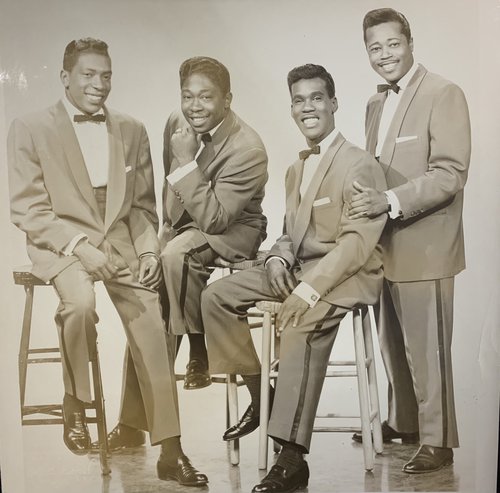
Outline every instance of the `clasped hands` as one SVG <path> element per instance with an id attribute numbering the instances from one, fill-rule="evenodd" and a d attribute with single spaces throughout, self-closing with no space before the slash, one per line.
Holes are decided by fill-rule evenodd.
<path id="1" fill-rule="evenodd" d="M 117 276 L 119 268 L 114 263 L 111 255 L 107 255 L 103 252 L 86 241 L 80 241 L 76 246 L 73 251 L 80 261 L 85 269 L 94 281 L 107 281 Z M 139 282 L 145 286 L 155 290 L 160 285 L 162 273 L 161 266 L 158 257 L 152 254 L 151 255 L 145 254 L 139 260 Z"/>
<path id="2" fill-rule="evenodd" d="M 291 327 L 297 327 L 301 317 L 309 307 L 308 303 L 298 296 L 292 293 L 298 283 L 295 277 L 283 264 L 279 259 L 270 259 L 266 265 L 266 270 L 269 283 L 272 291 L 282 302 L 281 308 L 277 314 L 275 323 L 278 330 L 278 335 L 291 323 Z"/>
<path id="3" fill-rule="evenodd" d="M 187 126 L 182 128 L 178 128 L 172 135 L 170 141 L 171 149 L 173 156 L 178 162 L 180 167 L 193 161 L 199 149 L 201 141 L 200 135 L 194 132 L 191 127 Z"/>
<path id="4" fill-rule="evenodd" d="M 348 215 L 349 219 L 355 219 L 363 217 L 373 218 L 389 211 L 389 207 L 386 195 L 382 192 L 380 192 L 375 189 L 361 185 L 355 180 L 352 185 L 356 192 L 352 196 L 350 204 L 348 206 Z"/>

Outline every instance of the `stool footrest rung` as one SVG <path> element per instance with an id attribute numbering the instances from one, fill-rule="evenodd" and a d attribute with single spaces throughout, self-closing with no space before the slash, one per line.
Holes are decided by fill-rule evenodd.
<path id="1" fill-rule="evenodd" d="M 327 371 L 326 373 L 326 377 L 357 377 L 357 372 L 355 371 L 351 371 L 347 370 L 345 371 L 336 370 L 332 371 Z"/>
<path id="2" fill-rule="evenodd" d="M 60 351 L 61 350 L 57 347 L 53 347 L 55 348 L 32 348 L 28 350 L 28 354 L 33 354 L 52 353 L 59 353 Z"/>
<path id="3" fill-rule="evenodd" d="M 352 360 L 334 360 L 328 362 L 328 366 L 356 366 L 356 362 Z"/>
<path id="4" fill-rule="evenodd" d="M 349 427 L 345 426 L 347 427 L 315 427 L 313 428 L 313 432 L 345 432 L 360 433 L 361 431 L 359 427 Z"/>
<path id="5" fill-rule="evenodd" d="M 336 413 L 329 413 L 327 414 L 318 414 L 315 416 L 316 418 L 329 419 L 341 418 L 350 419 L 360 419 L 360 415 L 348 415 Z"/>
<path id="6" fill-rule="evenodd" d="M 45 405 L 37 405 L 23 406 L 21 410 L 23 416 L 31 415 L 36 414 L 46 414 L 56 416 L 62 416 L 62 408 L 61 404 L 49 404 Z"/>
<path id="7" fill-rule="evenodd" d="M 32 419 L 34 418 L 30 419 L 24 419 L 22 420 L 22 424 L 23 426 L 42 425 L 58 425 L 63 424 L 63 422 L 62 418 L 52 418 L 54 419 L 46 418 Z"/>
<path id="8" fill-rule="evenodd" d="M 31 358 L 27 360 L 27 364 L 35 364 L 54 363 L 61 363 L 62 361 L 61 357 L 56 357 L 50 358 L 44 357 L 46 358 Z"/>

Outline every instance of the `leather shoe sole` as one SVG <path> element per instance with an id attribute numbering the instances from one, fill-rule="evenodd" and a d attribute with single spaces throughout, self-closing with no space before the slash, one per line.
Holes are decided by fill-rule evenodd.
<path id="1" fill-rule="evenodd" d="M 135 448 L 144 445 L 146 441 L 145 431 L 133 429 L 125 431 L 122 429 L 120 423 L 107 435 L 108 447 L 108 452 L 117 452 L 126 449 Z M 98 452 L 100 449 L 100 445 L 98 441 L 92 443 L 91 448 L 92 452 Z"/>
<path id="2" fill-rule="evenodd" d="M 308 485 L 309 475 L 310 475 L 308 466 L 305 460 L 303 464 L 299 469 L 289 476 L 287 476 L 287 472 L 283 467 L 276 465 L 273 466 L 267 476 L 263 478 L 263 480 L 252 489 L 252 493 L 291 493 Z"/>
<path id="3" fill-rule="evenodd" d="M 177 460 L 177 466 L 171 466 L 160 459 L 157 463 L 157 470 L 158 478 L 162 480 L 176 480 L 180 485 L 201 487 L 206 485 L 208 483 L 208 479 L 206 475 L 199 472 L 193 467 L 188 457 L 184 456 L 180 456 Z"/>
<path id="4" fill-rule="evenodd" d="M 382 422 L 382 435 L 383 443 L 390 443 L 396 439 L 401 439 L 403 444 L 415 444 L 419 442 L 419 432 L 411 433 L 401 433 L 395 430 L 388 425 L 387 421 Z M 352 436 L 352 440 L 358 443 L 362 443 L 363 439 L 361 433 L 354 433 Z"/>
<path id="5" fill-rule="evenodd" d="M 206 363 L 204 363 L 197 359 L 193 359 L 187 364 L 183 388 L 186 390 L 194 390 L 204 388 L 211 385 L 212 381 L 209 373 L 206 367 Z"/>
<path id="6" fill-rule="evenodd" d="M 434 447 L 427 445 L 422 445 L 409 462 L 404 465 L 403 471 L 409 474 L 422 474 L 437 471 L 446 466 L 453 464 L 453 450 L 449 448 Z"/>

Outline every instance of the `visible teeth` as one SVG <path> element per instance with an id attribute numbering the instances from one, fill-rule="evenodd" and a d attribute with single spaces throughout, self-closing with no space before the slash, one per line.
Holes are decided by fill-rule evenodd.
<path id="1" fill-rule="evenodd" d="M 381 66 L 382 70 L 386 71 L 384 72 L 389 72 L 393 70 L 395 67 L 397 63 L 398 62 L 391 62 L 393 63 L 388 63 Z"/>
<path id="2" fill-rule="evenodd" d="M 307 117 L 303 119 L 303 121 L 304 125 L 308 128 L 311 128 L 315 126 L 319 120 L 317 117 Z"/>
<path id="3" fill-rule="evenodd" d="M 97 102 L 98 102 L 102 100 L 102 96 L 98 96 L 89 94 L 89 95 L 86 96 L 92 101 Z"/>

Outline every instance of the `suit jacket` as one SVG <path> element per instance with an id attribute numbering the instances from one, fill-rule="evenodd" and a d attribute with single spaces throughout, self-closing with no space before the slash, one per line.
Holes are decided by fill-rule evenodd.
<path id="1" fill-rule="evenodd" d="M 261 204 L 267 179 L 267 155 L 263 144 L 256 132 L 230 111 L 212 138 L 214 154 L 202 153 L 198 159 L 198 167 L 172 186 L 165 180 L 163 192 L 163 219 L 164 223 L 160 237 L 162 246 L 176 235 L 177 231 L 172 227 L 179 218 L 178 211 L 186 211 L 190 217 L 189 226 L 197 228 L 203 233 L 211 247 L 218 255 L 230 261 L 237 261 L 254 256 L 266 235 L 267 220 L 263 214 Z M 178 166 L 178 162 L 173 158 L 170 146 L 171 135 L 177 128 L 187 126 L 187 122 L 181 113 L 173 113 L 168 119 L 164 134 L 164 161 L 165 175 L 171 174 Z M 180 200 L 182 208 L 177 207 Z"/>
<path id="2" fill-rule="evenodd" d="M 463 190 L 467 177 L 471 149 L 468 107 L 463 92 L 459 87 L 419 65 L 402 96 L 381 151 L 380 162 L 385 174 L 388 186 L 397 196 L 401 204 L 402 218 L 389 222 L 382 239 L 385 276 L 392 281 L 412 281 L 438 279 L 453 276 L 465 268 L 464 244 L 462 222 Z M 368 102 L 366 117 L 367 151 L 375 153 L 380 118 L 386 95 L 382 93 L 374 96 Z"/>
<path id="3" fill-rule="evenodd" d="M 363 218 L 349 219 L 347 215 L 348 205 L 355 190 L 352 185 L 353 181 L 381 190 L 386 186 L 382 171 L 374 158 L 349 142 L 339 133 L 323 157 L 303 198 L 299 202 L 299 193 L 303 163 L 300 159 L 288 169 L 286 177 L 286 211 L 284 233 L 270 251 L 269 256 L 277 255 L 285 259 L 295 271 L 298 278 L 311 286 L 329 303 L 350 308 L 358 304 L 373 304 L 378 300 L 383 278 L 381 252 L 378 242 L 386 221 L 385 214 L 373 219 Z"/>
<path id="4" fill-rule="evenodd" d="M 78 259 L 73 255 L 65 256 L 63 250 L 76 235 L 84 233 L 92 245 L 100 247 L 105 239 L 118 251 L 133 272 L 138 269 L 138 256 L 147 252 L 159 253 L 152 166 L 148 138 L 144 126 L 130 117 L 106 108 L 110 156 L 105 221 L 101 218 L 87 170 L 71 120 L 61 100 L 48 109 L 16 119 L 11 126 L 8 137 L 8 158 L 12 221 L 26 233 L 28 254 L 33 264 L 33 273 L 45 281 L 49 280 Z"/>

